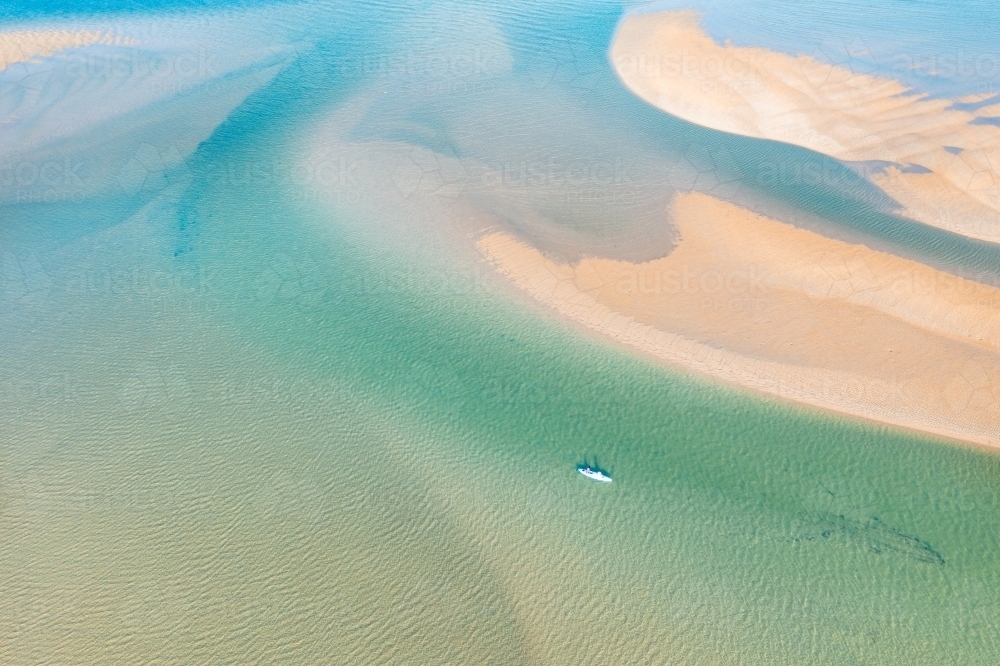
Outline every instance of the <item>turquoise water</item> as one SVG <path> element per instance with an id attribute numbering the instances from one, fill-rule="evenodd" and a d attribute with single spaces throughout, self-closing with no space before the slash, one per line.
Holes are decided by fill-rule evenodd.
<path id="1" fill-rule="evenodd" d="M 452 5 L 407 8 L 294 4 L 269 15 L 294 50 L 274 77 L 260 83 L 188 152 L 138 189 L 115 173 L 69 201 L 7 201 L 2 210 L 0 557 L 0 657 L 4 663 L 718 663 L 992 663 L 999 654 L 1000 465 L 995 454 L 794 407 L 684 376 L 576 331 L 530 303 L 479 263 L 468 239 L 470 209 L 485 210 L 555 249 L 638 255 L 670 247 L 670 230 L 652 229 L 654 208 L 674 190 L 698 188 L 849 237 L 862 237 L 960 272 L 993 275 L 995 250 L 899 221 L 866 182 L 829 160 L 789 148 L 710 132 L 657 113 L 620 89 L 603 57 L 622 7 L 561 5 L 486 13 Z M 180 111 L 131 119 L 164 160 Z M 827 179 L 761 181 L 761 164 L 818 161 Z M 520 165 L 584 165 L 591 179 L 519 181 Z M 120 159 L 100 144 L 62 149 L 83 164 Z M 586 459 L 612 472 L 615 484 L 589 484 L 573 468 Z M 480 68 L 442 71 L 429 54 L 456 63 L 479 52 Z M 593 176 L 597 168 L 627 169 L 628 178 Z M 484 178 L 475 165 L 497 167 L 501 179 Z M 324 160 L 302 155 L 330 143 Z M 411 57 L 401 74 L 393 53 Z M 148 7 L 141 21 L 162 20 Z"/>

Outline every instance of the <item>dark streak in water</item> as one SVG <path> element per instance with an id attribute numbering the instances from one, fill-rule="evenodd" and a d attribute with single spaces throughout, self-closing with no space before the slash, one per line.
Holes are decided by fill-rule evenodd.
<path id="1" fill-rule="evenodd" d="M 944 566 L 945 562 L 944 557 L 927 542 L 914 535 L 907 534 L 896 528 L 883 522 L 876 515 L 861 520 L 831 513 L 825 513 L 817 515 L 804 526 L 800 534 L 792 538 L 792 542 L 804 542 L 843 537 L 849 541 L 862 546 L 869 551 L 876 554 L 895 553 L 917 561 Z"/>

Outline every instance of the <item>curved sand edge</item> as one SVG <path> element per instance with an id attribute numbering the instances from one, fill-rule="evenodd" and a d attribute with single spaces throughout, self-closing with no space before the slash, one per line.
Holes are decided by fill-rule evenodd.
<path id="1" fill-rule="evenodd" d="M 611 48 L 611 60 L 620 79 L 636 96 L 673 115 L 713 129 L 801 146 L 849 162 L 872 162 L 867 177 L 903 206 L 905 214 L 921 222 L 977 239 L 1000 243 L 1000 127 L 990 124 L 999 112 L 996 104 L 973 112 L 953 108 L 954 100 L 925 98 L 895 80 L 857 73 L 804 56 L 793 56 L 764 49 L 719 45 L 698 26 L 698 16 L 689 10 L 629 16 L 621 23 Z"/>
<path id="2" fill-rule="evenodd" d="M 139 43 L 134 39 L 99 30 L 84 30 L 51 29 L 47 30 L 25 30 L 6 32 L 0 32 L 0 71 L 13 64 L 30 61 L 35 58 L 51 56 L 59 51 L 98 44 L 104 45 L 133 46 Z"/>
<path id="3" fill-rule="evenodd" d="M 1000 303 L 1000 292 L 890 255 L 836 241 L 771 220 L 699 193 L 679 196 L 672 209 L 682 237 L 677 249 L 665 258 L 642 264 L 587 258 L 573 266 L 552 261 L 537 250 L 503 233 L 488 233 L 477 242 L 481 252 L 498 271 L 537 300 L 579 324 L 654 357 L 716 379 L 821 408 L 992 447 L 1000 447 L 1000 349 L 993 306 Z M 807 274 L 814 267 L 825 273 L 839 261 L 849 273 L 829 283 L 842 283 L 840 293 Z M 965 315 L 935 328 L 926 314 L 965 308 Z M 899 299 L 900 284 L 913 284 L 912 279 L 943 285 Z M 746 242 L 748 228 L 761 232 L 761 242 Z"/>

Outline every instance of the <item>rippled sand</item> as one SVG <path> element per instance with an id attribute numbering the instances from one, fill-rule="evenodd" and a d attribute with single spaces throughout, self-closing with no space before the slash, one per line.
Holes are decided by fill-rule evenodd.
<path id="1" fill-rule="evenodd" d="M 574 5 L 446 6 L 437 9 L 313 2 L 271 8 L 109 15 L 58 30 L 109 29 L 141 43 L 81 45 L 18 63 L 0 75 L 0 545 L 0 663 L 710 664 L 714 663 L 823 664 L 989 662 L 999 647 L 1000 465 L 993 454 L 804 409 L 695 379 L 580 331 L 493 269 L 475 247 L 485 226 L 561 256 L 553 270 L 583 263 L 634 268 L 663 259 L 678 237 L 664 212 L 677 187 L 737 193 L 733 155 L 752 154 L 745 141 L 672 121 L 622 89 L 604 57 L 618 13 Z M 765 261 L 794 270 L 795 259 L 697 234 L 757 227 L 801 250 L 851 249 L 742 212 L 689 227 L 675 250 L 706 266 L 702 245 L 716 243 L 747 270 Z M 902 310 L 878 277 L 909 265 L 854 247 L 877 271 L 844 278 L 873 289 L 843 305 L 938 339 L 945 335 L 920 323 L 941 300 Z M 814 295 L 823 283 L 795 271 L 799 283 L 765 282 L 825 311 L 831 299 Z M 595 484 L 575 472 L 583 460 L 611 471 L 615 484 Z M 995 334 L 972 316 L 950 322 L 954 335 Z M 716 164 L 702 173 L 682 165 L 702 155 Z M 639 293 L 657 282 L 634 274 Z M 692 195 L 679 202 L 726 206 Z"/>
<path id="2" fill-rule="evenodd" d="M 665 258 L 639 264 L 588 257 L 573 265 L 561 264 L 505 234 L 488 234 L 478 245 L 501 272 L 544 303 L 576 321 L 642 351 L 712 376 L 814 405 L 993 446 L 1000 445 L 1000 290 L 928 268 L 922 264 L 831 239 L 768 219 L 702 194 L 681 195 L 673 204 L 672 217 L 681 234 L 677 248 Z"/>
<path id="3" fill-rule="evenodd" d="M 123 45 L 136 46 L 140 44 L 136 39 L 106 31 L 94 30 L 51 29 L 47 30 L 25 30 L 0 32 L 0 71 L 17 63 L 27 62 L 39 57 L 50 56 L 60 51 L 91 45 Z"/>
<path id="4" fill-rule="evenodd" d="M 650 103 L 678 117 L 722 131 L 795 144 L 858 165 L 858 169 L 903 206 L 907 214 L 920 222 L 978 239 L 1000 242 L 1000 129 L 993 123 L 999 105 L 981 106 L 974 111 L 956 108 L 956 102 L 985 101 L 979 96 L 957 100 L 931 98 L 892 79 L 876 77 L 816 60 L 806 55 L 793 56 L 764 49 L 718 44 L 700 29 L 697 13 L 684 11 L 634 15 L 623 20 L 610 51 L 617 73 L 628 88 Z"/>

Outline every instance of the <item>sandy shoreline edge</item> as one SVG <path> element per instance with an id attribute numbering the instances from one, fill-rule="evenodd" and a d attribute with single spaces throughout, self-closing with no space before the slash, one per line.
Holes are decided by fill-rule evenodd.
<path id="1" fill-rule="evenodd" d="M 135 46 L 139 44 L 137 40 L 105 30 L 86 29 L 82 30 L 58 29 L 42 29 L 40 30 L 19 30 L 0 32 L 0 72 L 13 64 L 28 62 L 34 59 L 53 55 L 60 51 L 92 45 Z"/>
<path id="2" fill-rule="evenodd" d="M 760 48 L 719 45 L 699 27 L 699 16 L 690 10 L 631 15 L 621 21 L 609 54 L 618 77 L 629 90 L 648 103 L 685 120 L 717 130 L 797 145 L 846 162 L 860 163 L 867 177 L 901 205 L 901 213 L 925 224 L 981 240 L 1000 242 L 1000 126 L 996 126 L 1000 103 L 967 111 L 959 105 L 984 102 L 990 97 L 975 96 L 954 100 L 927 97 L 896 80 L 859 73 L 803 55 L 795 56 Z"/>
<path id="3" fill-rule="evenodd" d="M 1000 447 L 1000 340 L 994 308 L 1000 304 L 999 290 L 951 276 L 911 261 L 834 240 L 772 220 L 703 194 L 679 195 L 671 211 L 682 236 L 677 249 L 665 258 L 640 264 L 587 257 L 575 265 L 558 263 L 511 235 L 494 232 L 480 238 L 477 245 L 486 259 L 516 286 L 567 319 L 650 356 L 718 380 L 812 406 L 989 447 Z M 760 243 L 744 242 L 748 230 L 761 232 Z M 941 309 L 965 314 L 934 321 Z M 776 239 L 784 248 L 774 253 Z"/>

